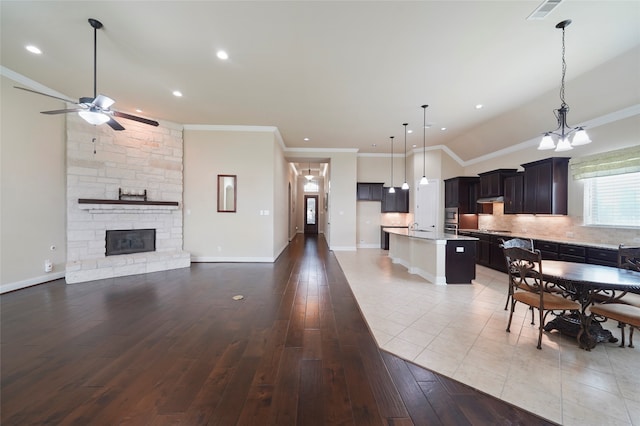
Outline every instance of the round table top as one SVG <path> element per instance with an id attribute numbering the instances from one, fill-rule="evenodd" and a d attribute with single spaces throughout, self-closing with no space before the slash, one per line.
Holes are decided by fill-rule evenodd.
<path id="1" fill-rule="evenodd" d="M 640 290 L 640 272 L 613 267 L 598 265 L 550 260 L 542 260 L 542 274 L 546 279 L 555 278 L 581 285 L 588 285 L 594 287 L 610 289 L 617 289 L 636 292 Z"/>

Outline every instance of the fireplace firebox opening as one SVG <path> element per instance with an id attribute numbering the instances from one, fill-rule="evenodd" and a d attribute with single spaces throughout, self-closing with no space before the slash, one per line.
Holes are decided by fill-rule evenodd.
<path id="1" fill-rule="evenodd" d="M 133 229 L 131 230 L 106 230 L 106 256 L 128 254 L 155 251 L 156 239 L 156 229 Z"/>

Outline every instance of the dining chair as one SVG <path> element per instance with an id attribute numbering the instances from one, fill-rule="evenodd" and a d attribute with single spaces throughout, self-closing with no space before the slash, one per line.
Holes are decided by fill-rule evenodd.
<path id="1" fill-rule="evenodd" d="M 635 306 L 622 303 L 599 303 L 590 307 L 591 314 L 618 321 L 621 332 L 621 342 L 620 347 L 625 347 L 625 326 L 629 326 L 630 330 L 629 335 L 629 343 L 628 347 L 633 348 L 633 330 L 640 327 L 640 307 Z"/>
<path id="2" fill-rule="evenodd" d="M 628 269 L 640 272 L 640 247 L 631 247 L 620 244 L 618 248 L 618 268 Z"/>
<path id="3" fill-rule="evenodd" d="M 630 329 L 629 336 L 629 347 L 633 349 L 633 335 L 634 329 L 640 327 L 640 294 L 625 292 L 622 296 L 607 300 L 601 300 L 603 303 L 595 303 L 590 309 L 592 314 L 617 321 L 621 332 L 621 342 L 620 347 L 625 347 L 625 327 L 628 325 Z M 631 247 L 620 244 L 618 250 L 618 268 L 631 270 L 640 272 L 640 247 Z"/>
<path id="4" fill-rule="evenodd" d="M 514 238 L 508 240 L 500 239 L 500 247 L 503 248 L 518 247 L 526 249 L 532 251 L 534 250 L 534 246 L 533 239 L 528 239 Z M 507 310 L 512 293 L 511 285 L 509 286 L 507 299 L 505 305 L 504 310 Z M 508 268 L 509 262 L 505 255 L 505 260 L 507 263 Z"/>
<path id="5" fill-rule="evenodd" d="M 580 311 L 581 307 L 579 303 L 563 297 L 558 291 L 554 283 L 544 281 L 542 273 L 542 260 L 540 251 L 536 249 L 532 251 L 518 247 L 504 248 L 504 253 L 507 260 L 507 270 L 509 278 L 509 284 L 511 291 L 511 310 L 506 331 L 510 333 L 510 328 L 517 301 L 539 310 L 539 331 L 537 348 L 542 349 L 541 345 L 542 335 L 545 320 L 550 311 Z M 534 324 L 532 315 L 532 325 Z"/>

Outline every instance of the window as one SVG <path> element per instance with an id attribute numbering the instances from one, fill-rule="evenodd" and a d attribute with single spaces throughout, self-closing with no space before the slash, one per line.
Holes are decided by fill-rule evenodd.
<path id="1" fill-rule="evenodd" d="M 319 185 L 317 181 L 311 180 L 312 181 L 307 181 L 304 185 L 304 192 L 319 192 Z"/>
<path id="2" fill-rule="evenodd" d="M 590 178 L 585 180 L 584 191 L 584 219 L 585 225 L 603 225 L 625 227 L 640 227 L 640 172 Z"/>

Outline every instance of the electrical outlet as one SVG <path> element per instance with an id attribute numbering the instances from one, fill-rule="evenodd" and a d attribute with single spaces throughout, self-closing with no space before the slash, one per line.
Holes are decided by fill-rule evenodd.
<path id="1" fill-rule="evenodd" d="M 45 272 L 52 272 L 53 269 L 53 265 L 51 260 L 47 259 L 44 262 L 44 268 Z"/>

